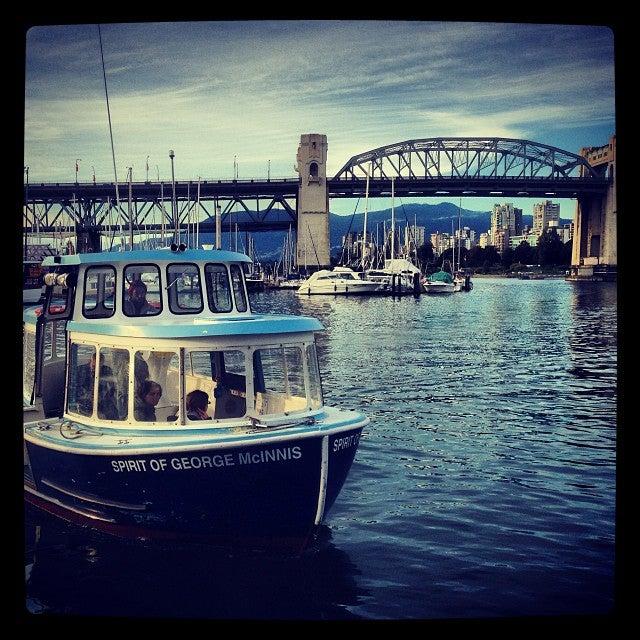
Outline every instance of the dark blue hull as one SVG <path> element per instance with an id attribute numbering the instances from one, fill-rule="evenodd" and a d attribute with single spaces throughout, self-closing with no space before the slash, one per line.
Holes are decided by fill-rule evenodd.
<path id="1" fill-rule="evenodd" d="M 57 450 L 30 441 L 26 442 L 31 476 L 25 483 L 26 497 L 30 502 L 68 520 L 90 525 L 108 532 L 125 536 L 197 538 L 215 541 L 275 546 L 297 545 L 308 538 L 334 503 L 351 467 L 362 427 L 334 434 L 298 438 L 272 443 L 138 455 L 100 455 Z"/>

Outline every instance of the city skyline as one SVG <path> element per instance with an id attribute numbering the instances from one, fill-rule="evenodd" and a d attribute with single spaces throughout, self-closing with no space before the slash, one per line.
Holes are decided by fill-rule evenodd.
<path id="1" fill-rule="evenodd" d="M 326 133 L 329 147 L 327 173 L 332 176 L 352 155 L 404 140 L 445 136 L 479 136 L 529 139 L 577 154 L 582 146 L 604 146 L 615 131 L 613 32 L 602 26 L 456 22 L 354 21 L 237 21 L 225 22 L 134 23 L 101 25 L 101 30 L 119 182 L 126 180 L 127 167 L 133 167 L 133 180 L 171 180 L 169 149 L 174 149 L 176 180 L 248 178 L 296 176 L 293 167 L 301 133 Z M 29 166 L 30 182 L 63 181 L 78 181 L 113 181 L 114 176 L 97 25 L 33 26 L 26 34 L 24 163 Z M 463 198 L 465 209 L 488 210 L 497 202 L 511 202 L 528 213 L 538 201 L 534 198 L 489 198 Z M 330 209 L 337 214 L 352 214 L 356 200 L 332 199 Z M 576 201 L 557 198 L 563 219 L 572 217 Z M 404 203 L 453 201 L 448 197 L 404 199 Z M 389 198 L 375 198 L 369 207 L 384 208 Z"/>

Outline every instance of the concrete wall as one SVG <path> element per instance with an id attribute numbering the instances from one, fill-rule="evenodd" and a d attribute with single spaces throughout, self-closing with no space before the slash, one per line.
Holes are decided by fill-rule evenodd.
<path id="1" fill-rule="evenodd" d="M 612 179 L 605 196 L 591 196 L 580 198 L 577 203 L 574 221 L 574 236 L 572 248 L 572 268 L 578 274 L 582 270 L 586 276 L 591 274 L 594 266 L 609 268 L 617 268 L 617 212 L 616 189 L 616 137 L 614 133 L 608 145 L 581 149 L 580 154 L 595 168 Z"/>
<path id="2" fill-rule="evenodd" d="M 300 181 L 298 195 L 297 263 L 301 269 L 306 265 L 311 270 L 328 267 L 330 262 L 329 205 L 326 177 L 327 137 L 322 134 L 302 134 L 297 154 L 297 169 Z"/>

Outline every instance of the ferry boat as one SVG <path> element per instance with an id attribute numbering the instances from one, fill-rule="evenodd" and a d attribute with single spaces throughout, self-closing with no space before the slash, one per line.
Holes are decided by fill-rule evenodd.
<path id="1" fill-rule="evenodd" d="M 332 270 L 319 270 L 314 273 L 299 286 L 297 293 L 303 295 L 315 295 L 319 294 L 334 295 L 378 294 L 386 292 L 391 289 L 387 281 L 371 280 L 361 277 L 361 274 L 347 267 L 336 267 Z"/>
<path id="2" fill-rule="evenodd" d="M 324 406 L 314 335 L 324 327 L 314 318 L 252 313 L 248 299 L 243 265 L 250 259 L 245 255 L 224 250 L 170 250 L 79 254 L 46 258 L 44 305 L 24 311 L 24 399 L 26 408 L 39 407 L 42 417 L 24 423 L 24 488 L 27 501 L 64 519 L 124 537 L 193 539 L 236 546 L 304 548 L 334 503 L 349 472 L 363 428 L 369 421 L 362 413 Z M 158 282 L 155 292 L 143 283 Z"/>

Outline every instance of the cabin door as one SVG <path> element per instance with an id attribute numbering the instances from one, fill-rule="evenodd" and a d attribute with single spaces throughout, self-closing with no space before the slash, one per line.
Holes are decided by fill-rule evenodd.
<path id="1" fill-rule="evenodd" d="M 71 316 L 75 291 L 75 286 L 69 286 L 52 285 L 46 287 L 43 312 L 38 319 L 36 331 L 36 375 L 35 384 L 36 394 L 41 397 L 43 411 L 46 418 L 62 416 L 64 408 L 67 354 L 66 325 L 68 320 Z"/>

